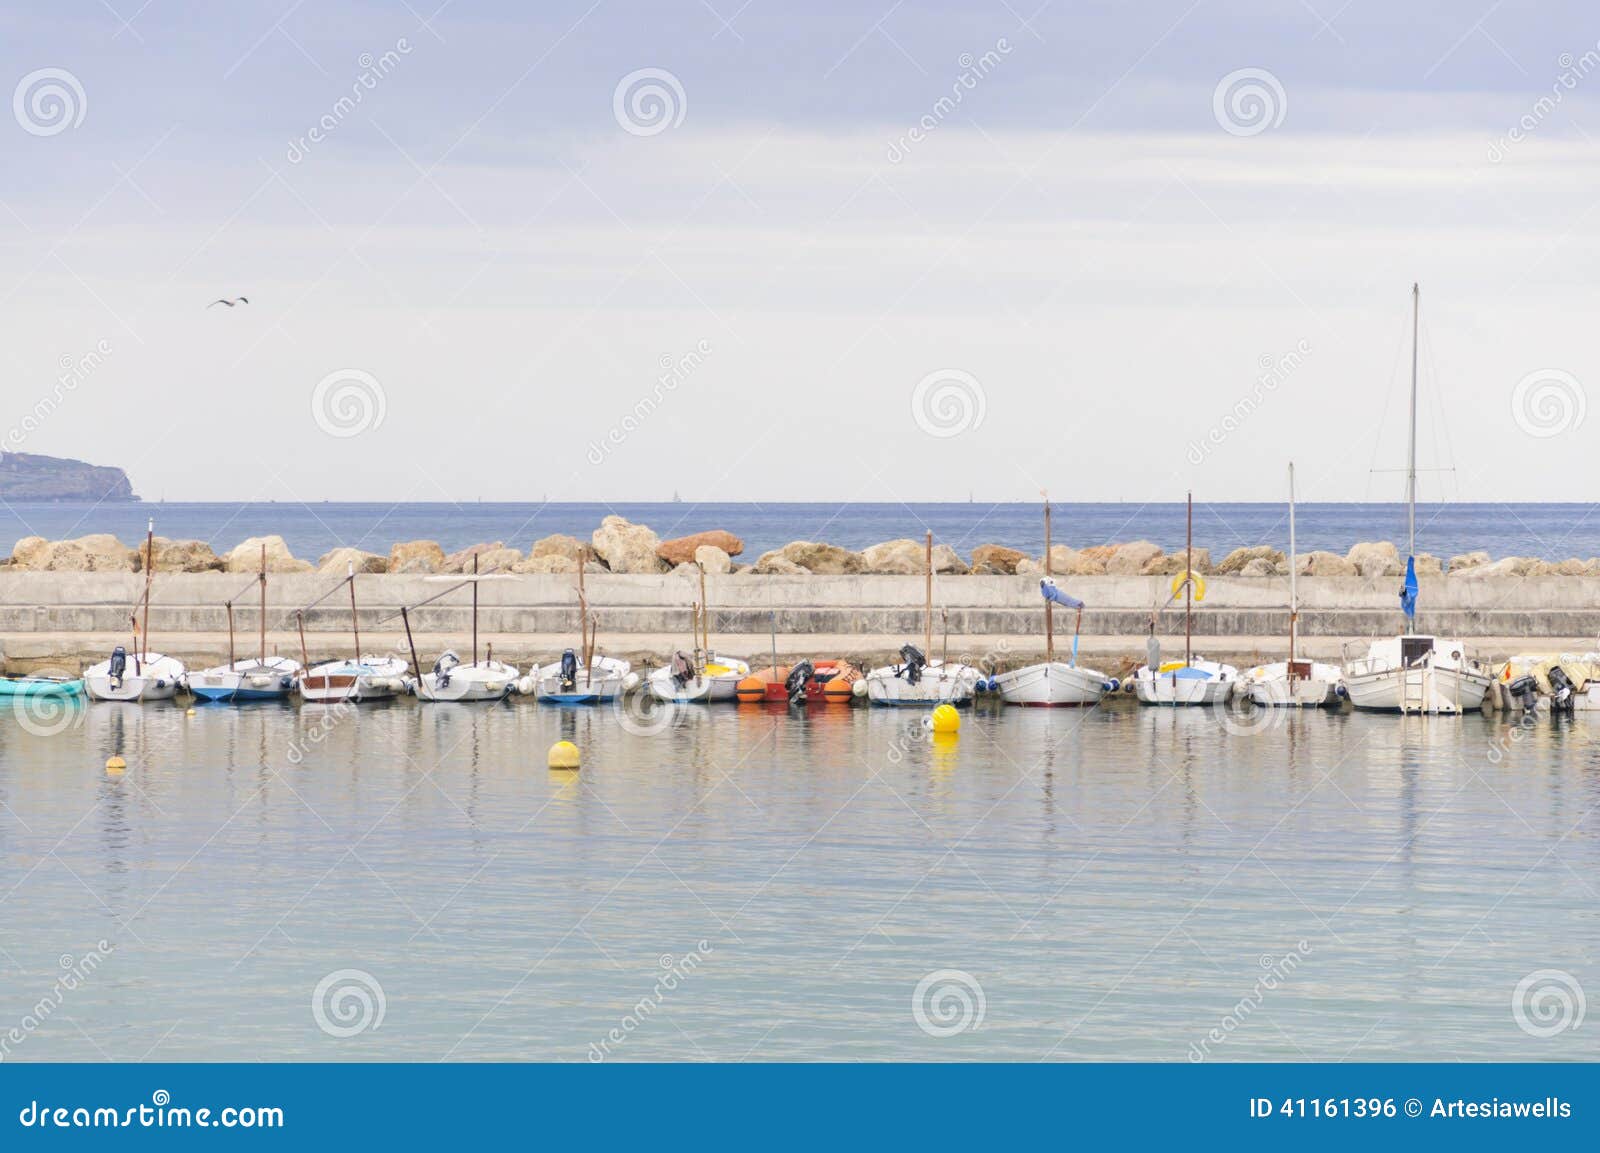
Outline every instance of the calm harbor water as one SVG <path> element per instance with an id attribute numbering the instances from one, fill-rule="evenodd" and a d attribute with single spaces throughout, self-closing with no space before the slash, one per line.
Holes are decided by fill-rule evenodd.
<path id="1" fill-rule="evenodd" d="M 674 503 L 256 504 L 155 502 L 120 504 L 0 504 L 0 545 L 32 534 L 54 539 L 108 531 L 130 545 L 142 538 L 149 516 L 162 536 L 206 540 L 220 553 L 248 537 L 279 533 L 295 555 L 312 559 L 337 546 L 351 545 L 385 553 L 395 540 L 434 539 L 450 551 L 494 539 L 525 550 L 535 538 L 565 532 L 586 539 L 604 516 L 613 513 L 653 527 L 664 539 L 719 527 L 733 532 L 746 542 L 745 560 L 794 540 L 821 540 L 857 549 L 888 539 L 921 536 L 925 529 L 963 553 L 982 543 L 1000 543 L 1038 554 L 1044 545 L 1040 507 L 1032 503 L 901 504 L 897 503 Z M 1418 548 L 1442 557 L 1482 549 L 1496 556 L 1521 555 L 1553 560 L 1600 555 L 1600 505 L 1539 503 L 1535 504 L 1425 504 L 1418 507 Z M 1185 506 L 1181 503 L 1056 504 L 1054 540 L 1078 547 L 1146 538 L 1172 551 L 1185 543 Z M 1326 549 L 1342 553 L 1358 541 L 1407 539 L 1403 504 L 1301 504 L 1297 509 L 1297 546 L 1303 551 Z M 1195 504 L 1194 543 L 1221 556 L 1236 547 L 1266 543 L 1288 547 L 1287 506 L 1276 504 Z"/>
<path id="2" fill-rule="evenodd" d="M 6 1060 L 430 1060 L 1191 1059 L 1213 1029 L 1212 1059 L 1597 1059 L 1600 1035 L 1591 1025 L 1539 1038 L 1517 1024 L 1513 991 L 1530 973 L 1555 969 L 1600 992 L 1600 767 L 1590 718 L 1522 729 L 1485 717 L 1448 720 L 1309 713 L 1246 732 L 1206 710 L 973 711 L 955 740 L 931 742 L 916 716 L 859 708 L 790 713 L 733 707 L 686 710 L 659 733 L 629 732 L 608 709 L 399 703 L 339 713 L 313 707 L 90 706 L 43 726 L 0 714 L 0 1030 L 20 1028 Z M 105 941 L 96 965 L 30 1027 L 39 1000 Z M 585 750 L 580 774 L 548 772 L 544 750 L 565 736 Z M 367 992 L 317 1010 L 316 988 L 329 980 Z"/>

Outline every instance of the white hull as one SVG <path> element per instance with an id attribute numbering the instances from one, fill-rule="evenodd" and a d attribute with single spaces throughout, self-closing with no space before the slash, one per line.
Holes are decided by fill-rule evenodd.
<path id="1" fill-rule="evenodd" d="M 662 667 L 649 675 L 647 684 L 651 695 L 660 701 L 682 703 L 704 703 L 709 701 L 714 678 L 699 675 L 680 684 L 676 682 L 669 667 Z"/>
<path id="2" fill-rule="evenodd" d="M 187 681 L 190 690 L 196 697 L 206 700 L 233 702 L 251 700 L 286 699 L 290 694 L 301 669 L 299 662 L 283 657 L 271 657 L 263 661 L 258 658 L 251 658 L 189 674 Z"/>
<path id="3" fill-rule="evenodd" d="M 1228 700 L 1238 681 L 1237 670 L 1230 666 L 1202 660 L 1194 660 L 1187 666 L 1182 666 L 1161 672 L 1142 665 L 1135 673 L 1134 682 L 1137 698 L 1142 704 L 1179 707 L 1213 705 Z"/>
<path id="4" fill-rule="evenodd" d="M 994 678 L 995 685 L 1004 703 L 1027 706 L 1080 706 L 1098 704 L 1107 690 L 1108 677 L 1098 671 L 1077 667 L 1061 662 L 1050 662 L 1030 666 L 1002 674 Z"/>
<path id="5" fill-rule="evenodd" d="M 85 690 L 92 699 L 106 701 L 150 701 L 173 699 L 182 687 L 186 669 L 181 661 L 157 653 L 149 653 L 143 661 L 132 654 L 128 655 L 123 675 L 119 678 L 111 677 L 109 660 L 92 666 L 84 674 Z"/>
<path id="6" fill-rule="evenodd" d="M 1466 661 L 1461 642 L 1419 635 L 1408 635 L 1372 643 L 1367 657 L 1347 662 L 1343 671 L 1346 688 L 1354 707 L 1361 710 L 1438 715 L 1456 715 L 1480 710 L 1493 681 L 1491 675 Z"/>
<path id="7" fill-rule="evenodd" d="M 592 671 L 580 663 L 571 687 L 563 685 L 559 661 L 550 665 L 538 666 L 531 674 L 535 681 L 535 691 L 538 699 L 552 703 L 565 704 L 603 703 L 613 700 L 637 680 L 632 675 L 630 662 L 616 658 L 596 656 Z"/>
<path id="8" fill-rule="evenodd" d="M 1253 704 L 1266 707 L 1315 708 L 1336 706 L 1342 702 L 1341 688 L 1343 681 L 1342 671 L 1334 666 L 1316 662 L 1296 662 L 1302 666 L 1300 674 L 1290 678 L 1287 662 L 1278 662 L 1249 670 L 1243 679 L 1246 695 Z"/>
<path id="9" fill-rule="evenodd" d="M 444 702 L 499 701 L 518 691 L 519 669 L 498 661 L 486 662 L 456 665 L 445 674 L 433 671 L 424 674 L 416 683 L 415 694 L 420 700 Z"/>
<path id="10" fill-rule="evenodd" d="M 349 661 L 330 662 L 315 666 L 305 672 L 297 685 L 302 699 L 312 703 L 363 703 L 387 700 L 410 692 L 413 685 L 406 663 L 398 659 L 367 656 L 358 663 Z"/>
<path id="11" fill-rule="evenodd" d="M 867 698 L 872 704 L 890 706 L 914 706 L 948 704 L 958 706 L 971 703 L 980 674 L 976 668 L 962 664 L 945 664 L 936 660 L 923 667 L 918 683 L 912 684 L 903 676 L 896 675 L 904 666 L 889 666 L 872 670 L 865 675 Z"/>

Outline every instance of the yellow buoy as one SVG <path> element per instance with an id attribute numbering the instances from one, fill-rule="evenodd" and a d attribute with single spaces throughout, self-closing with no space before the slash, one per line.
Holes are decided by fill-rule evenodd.
<path id="1" fill-rule="evenodd" d="M 957 709 L 947 704 L 941 704 L 932 712 L 932 729 L 935 734 L 953 734 L 959 731 L 960 725 L 960 715 Z"/>
<path id="2" fill-rule="evenodd" d="M 569 741 L 562 740 L 557 742 L 550 748 L 547 759 L 548 769 L 577 770 L 580 766 L 580 752 L 577 746 Z"/>
<path id="3" fill-rule="evenodd" d="M 107 761 L 105 767 L 108 772 L 121 772 L 125 770 L 126 766 L 126 762 L 121 756 L 113 755 Z"/>
<path id="4" fill-rule="evenodd" d="M 195 710 L 192 706 L 186 709 L 186 716 L 195 716 Z"/>

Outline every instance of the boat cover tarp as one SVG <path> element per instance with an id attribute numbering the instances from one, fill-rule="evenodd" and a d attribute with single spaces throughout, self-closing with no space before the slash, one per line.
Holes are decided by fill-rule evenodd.
<path id="1" fill-rule="evenodd" d="M 1042 578 L 1040 582 L 1041 595 L 1047 600 L 1071 609 L 1080 609 L 1084 607 L 1084 602 L 1071 596 L 1063 591 L 1047 578 Z"/>
<path id="2" fill-rule="evenodd" d="M 1404 582 L 1400 594 L 1401 608 L 1409 620 L 1414 618 L 1419 587 L 1414 564 L 1414 557 L 1408 557 Z"/>
<path id="3" fill-rule="evenodd" d="M 1581 654 L 1524 654 L 1511 657 L 1500 668 L 1497 675 L 1502 682 L 1509 682 L 1525 675 L 1534 676 L 1540 694 L 1550 695 L 1552 691 L 1548 673 L 1553 668 L 1559 666 L 1580 693 L 1588 683 L 1600 682 L 1600 653 Z"/>

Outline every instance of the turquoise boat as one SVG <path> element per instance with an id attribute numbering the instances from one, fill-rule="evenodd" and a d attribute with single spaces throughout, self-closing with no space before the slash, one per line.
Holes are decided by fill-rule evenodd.
<path id="1" fill-rule="evenodd" d="M 0 676 L 0 697 L 75 697 L 84 695 L 84 681 L 80 678 L 17 675 Z"/>

